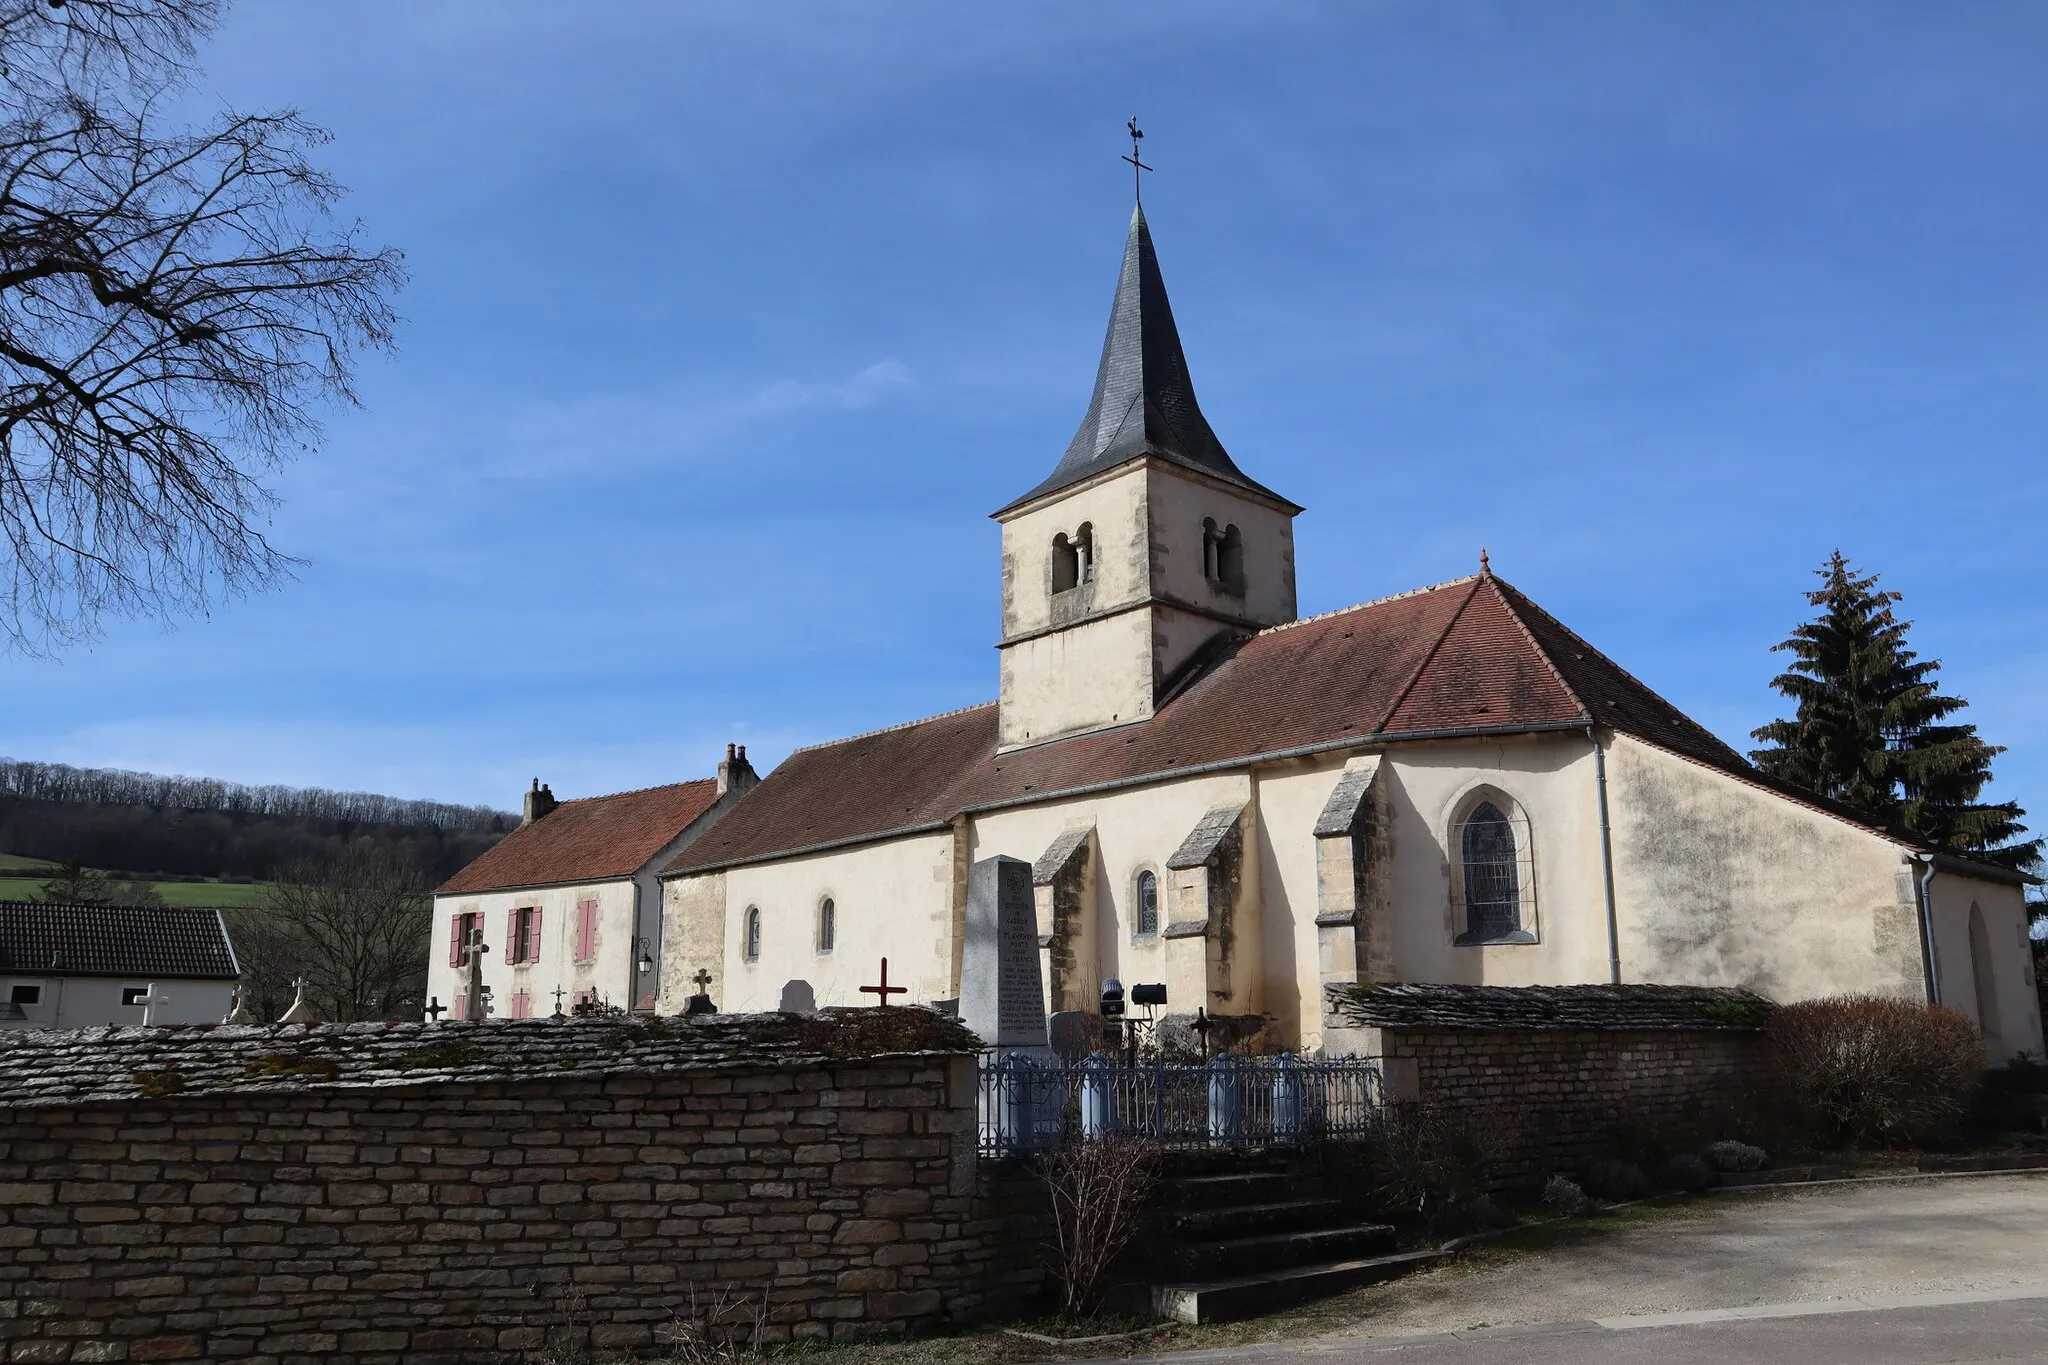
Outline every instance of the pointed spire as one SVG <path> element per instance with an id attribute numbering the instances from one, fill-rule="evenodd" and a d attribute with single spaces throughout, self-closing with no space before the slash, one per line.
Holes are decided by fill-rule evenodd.
<path id="1" fill-rule="evenodd" d="M 1143 208 L 1134 208 L 1093 394 L 1080 427 L 1051 476 L 1010 506 L 1080 481 L 1147 453 L 1258 493 L 1292 508 L 1296 506 L 1247 477 L 1224 450 L 1199 408 Z"/>

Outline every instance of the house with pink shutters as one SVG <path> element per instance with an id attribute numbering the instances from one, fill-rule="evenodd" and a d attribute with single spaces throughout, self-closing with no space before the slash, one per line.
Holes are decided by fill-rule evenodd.
<path id="1" fill-rule="evenodd" d="M 709 829 L 758 780 L 741 747 L 730 745 L 715 777 L 613 794 L 559 801 L 536 778 L 519 828 L 435 890 L 435 936 L 430 952 L 428 994 L 455 1018 L 548 1016 L 588 1002 L 635 1010 L 651 1010 L 658 996 L 661 977 L 660 889 L 654 873 Z M 470 1000 L 465 953 L 472 944 L 482 946 L 484 1001 Z"/>

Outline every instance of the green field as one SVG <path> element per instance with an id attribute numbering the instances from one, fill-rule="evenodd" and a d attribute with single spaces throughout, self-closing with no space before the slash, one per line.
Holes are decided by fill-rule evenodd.
<path id="1" fill-rule="evenodd" d="M 166 905 L 176 907 L 239 908 L 256 904 L 265 888 L 263 884 L 204 882 L 155 882 L 154 886 Z M 51 870 L 47 860 L 10 854 L 0 854 L 0 900 L 25 901 L 38 899 Z M 8 872 L 27 872 L 32 875 L 3 875 Z"/>

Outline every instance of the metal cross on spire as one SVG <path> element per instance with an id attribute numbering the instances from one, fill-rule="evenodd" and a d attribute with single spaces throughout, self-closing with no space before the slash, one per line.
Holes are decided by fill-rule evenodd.
<path id="1" fill-rule="evenodd" d="M 1142 162 L 1140 154 L 1140 142 L 1145 135 L 1138 125 L 1135 114 L 1128 122 L 1127 126 L 1132 142 L 1132 153 L 1122 158 L 1133 166 L 1134 186 L 1134 198 L 1141 203 L 1142 199 L 1142 173 L 1154 169 Z"/>

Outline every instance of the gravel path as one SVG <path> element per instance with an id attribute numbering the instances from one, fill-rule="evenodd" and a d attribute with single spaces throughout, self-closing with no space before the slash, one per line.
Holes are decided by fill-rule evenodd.
<path id="1" fill-rule="evenodd" d="M 1852 1295 L 2011 1288 L 2048 1282 L 2048 1174 L 1844 1187 L 1762 1196 L 1724 1196 L 1658 1215 L 1637 1225 L 1536 1254 L 1480 1255 L 1446 1268 L 1299 1309 L 1261 1324 L 1267 1336 L 1379 1336 L 1612 1317 L 1631 1314 L 1824 1300 Z"/>

